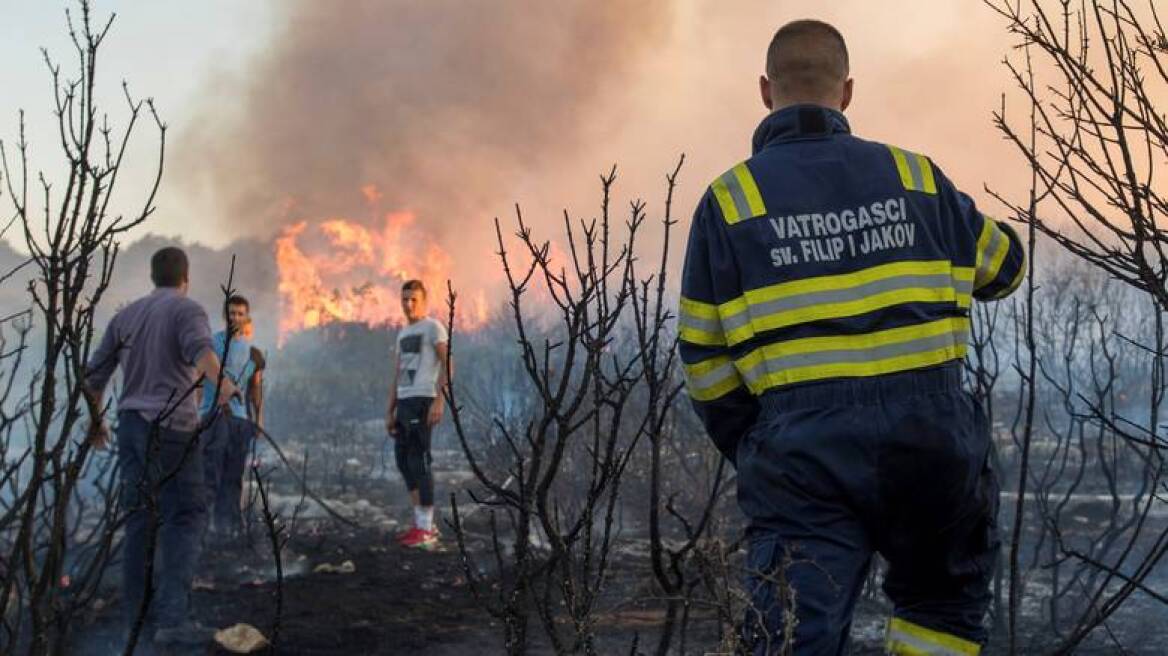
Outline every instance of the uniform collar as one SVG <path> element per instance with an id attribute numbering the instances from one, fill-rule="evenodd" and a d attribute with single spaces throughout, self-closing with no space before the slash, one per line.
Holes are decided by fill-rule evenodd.
<path id="1" fill-rule="evenodd" d="M 844 115 L 836 110 L 813 104 L 799 104 L 782 108 L 768 115 L 760 124 L 754 134 L 752 141 L 753 152 L 756 153 L 775 142 L 798 139 L 817 138 L 839 133 L 850 133 L 850 127 Z"/>

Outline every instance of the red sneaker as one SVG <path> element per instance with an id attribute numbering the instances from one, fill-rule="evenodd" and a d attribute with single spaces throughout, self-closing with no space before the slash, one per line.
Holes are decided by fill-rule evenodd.
<path id="1" fill-rule="evenodd" d="M 403 544 L 408 540 L 416 539 L 416 534 L 422 532 L 416 527 L 411 526 L 410 528 L 400 531 L 395 534 L 395 539 L 399 544 Z"/>
<path id="2" fill-rule="evenodd" d="M 426 531 L 419 529 L 415 529 L 416 533 L 406 537 L 401 543 L 403 547 L 430 550 L 436 549 L 438 545 L 438 534 L 436 530 Z"/>

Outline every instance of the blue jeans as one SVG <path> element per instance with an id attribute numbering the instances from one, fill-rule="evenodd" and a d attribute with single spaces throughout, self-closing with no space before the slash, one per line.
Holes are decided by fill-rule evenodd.
<path id="1" fill-rule="evenodd" d="M 159 627 L 175 626 L 187 620 L 190 591 L 206 516 L 202 449 L 196 433 L 172 430 L 157 426 L 134 411 L 120 412 L 117 430 L 118 454 L 121 471 L 123 509 L 127 513 L 123 549 L 123 608 L 128 624 L 136 619 L 146 587 L 146 570 L 149 533 L 156 531 L 154 574 L 155 590 L 151 606 L 152 615 Z M 156 503 L 156 512 L 151 512 L 144 495 L 152 495 Z"/>
<path id="2" fill-rule="evenodd" d="M 242 527 L 241 499 L 242 495 L 242 484 L 246 469 L 247 460 L 256 434 L 255 425 L 249 420 L 231 415 L 227 409 L 221 409 L 207 431 L 206 444 L 204 455 L 205 480 L 208 510 L 211 518 L 211 525 L 218 534 L 229 535 L 238 533 Z"/>

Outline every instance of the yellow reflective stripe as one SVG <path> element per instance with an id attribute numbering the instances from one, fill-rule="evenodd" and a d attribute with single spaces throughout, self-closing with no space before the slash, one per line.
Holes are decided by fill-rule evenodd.
<path id="1" fill-rule="evenodd" d="M 977 656 L 982 649 L 978 644 L 953 635 L 934 630 L 894 617 L 889 622 L 887 631 L 886 648 L 887 653 L 898 655 L 949 656 Z"/>
<path id="2" fill-rule="evenodd" d="M 678 336 L 681 341 L 691 344 L 705 346 L 724 346 L 726 342 L 724 335 L 699 328 L 685 325 L 679 325 Z"/>
<path id="3" fill-rule="evenodd" d="M 728 356 L 720 356 L 690 365 L 683 363 L 683 370 L 685 375 L 687 388 L 691 396 L 697 401 L 708 401 L 716 399 L 734 390 L 741 386 L 741 379 L 731 360 Z"/>
<path id="4" fill-rule="evenodd" d="M 974 276 L 974 268 L 953 266 L 949 260 L 899 262 L 876 266 L 850 273 L 801 279 L 746 291 L 743 296 L 717 306 L 723 336 L 727 345 L 733 346 L 752 338 L 756 333 L 820 319 L 852 316 L 895 305 L 912 302 L 955 302 L 958 307 L 970 308 Z M 857 294 L 857 298 L 848 298 L 849 289 Z M 868 293 L 856 288 L 869 285 Z M 708 307 L 701 310 L 708 316 Z"/>
<path id="5" fill-rule="evenodd" d="M 961 332 L 966 329 L 968 319 L 961 317 L 949 317 L 929 322 L 904 326 L 867 333 L 851 335 L 839 335 L 810 337 L 771 343 L 759 347 L 737 360 L 739 370 L 745 372 L 764 360 L 790 355 L 805 354 L 826 351 L 871 349 L 885 345 L 902 343 L 947 333 Z"/>
<path id="6" fill-rule="evenodd" d="M 766 210 L 759 190 L 754 179 L 745 162 L 743 162 L 734 167 L 733 172 L 740 185 L 749 207 L 751 217 L 756 217 L 765 214 Z"/>
<path id="7" fill-rule="evenodd" d="M 922 192 L 935 195 L 937 191 L 935 176 L 930 162 L 927 157 L 901 149 L 895 146 L 887 145 L 893 156 L 902 184 L 906 190 Z"/>
<path id="8" fill-rule="evenodd" d="M 957 302 L 957 296 L 954 287 L 945 288 L 912 288 L 892 290 L 847 301 L 817 305 L 790 311 L 780 312 L 757 318 L 752 323 L 756 332 L 775 329 L 823 319 L 837 318 L 854 316 L 897 305 L 914 302 Z"/>
<path id="9" fill-rule="evenodd" d="M 1000 272 L 1002 265 L 1010 247 L 1009 238 L 1002 234 L 999 245 L 991 257 L 986 268 L 986 275 L 982 285 L 991 283 L 997 276 Z"/>
<path id="10" fill-rule="evenodd" d="M 952 266 L 952 274 L 954 279 L 959 281 L 972 283 L 974 279 L 975 269 L 972 267 L 968 267 Z"/>
<path id="11" fill-rule="evenodd" d="M 785 385 L 836 378 L 855 377 L 868 377 L 894 373 L 933 366 L 964 358 L 966 353 L 966 344 L 956 344 L 918 353 L 897 356 L 860 363 L 839 363 L 786 369 L 780 372 L 770 372 L 747 384 L 751 391 L 758 396 L 769 389 Z"/>
<path id="12" fill-rule="evenodd" d="M 718 310 L 725 339 L 728 345 L 738 344 L 754 336 L 754 330 L 751 325 L 751 316 L 746 298 L 741 296 L 718 306 Z"/>
<path id="13" fill-rule="evenodd" d="M 766 211 L 760 191 L 746 163 L 742 162 L 723 174 L 711 184 L 711 189 L 722 211 L 723 216 L 727 223 L 734 224 L 741 220 L 763 215 Z"/>
<path id="14" fill-rule="evenodd" d="M 753 393 L 760 394 L 770 388 L 790 384 L 837 377 L 865 377 L 930 366 L 964 357 L 968 332 L 968 318 L 947 318 L 936 321 L 857 335 L 841 335 L 798 339 L 763 345 L 734 362 Z"/>
<path id="15" fill-rule="evenodd" d="M 705 402 L 712 401 L 722 397 L 740 387 L 741 383 L 739 378 L 733 376 L 725 379 L 716 385 L 712 387 L 702 390 L 690 390 L 691 397 L 695 400 Z"/>
<path id="16" fill-rule="evenodd" d="M 978 238 L 975 248 L 976 249 L 975 260 L 975 267 L 981 269 L 986 250 L 992 237 L 995 226 L 991 218 L 983 214 L 983 226 Z"/>
<path id="17" fill-rule="evenodd" d="M 937 194 L 937 189 L 935 179 L 932 167 L 927 157 L 920 155 L 916 155 L 921 171 L 923 182 L 923 186 L 922 190 L 926 193 L 931 194 Z"/>
<path id="18" fill-rule="evenodd" d="M 972 270 L 953 266 L 948 260 L 898 262 L 876 266 L 854 272 L 792 281 L 748 291 L 745 295 L 752 317 L 752 332 L 726 330 L 727 344 L 734 345 L 755 333 L 822 319 L 853 316 L 896 305 L 913 302 L 953 302 L 962 307 L 968 307 L 971 288 L 967 281 L 972 278 Z M 862 285 L 880 289 L 855 298 L 846 298 L 848 289 L 861 292 Z M 784 305 L 793 307 L 782 309 Z"/>
<path id="19" fill-rule="evenodd" d="M 721 304 L 717 308 L 718 314 L 722 321 L 732 320 L 737 315 L 748 310 L 748 305 L 747 300 L 743 295 Z"/>
<path id="20" fill-rule="evenodd" d="M 723 177 L 720 177 L 711 184 L 711 188 L 720 207 L 725 221 L 732 224 L 739 220 L 739 216 L 737 208 Z"/>
<path id="21" fill-rule="evenodd" d="M 1003 262 L 1009 250 L 1011 243 L 1005 232 L 999 228 L 991 217 L 984 216 L 983 230 L 978 242 L 977 264 L 975 282 L 975 287 L 979 289 L 993 282 L 1000 271 Z"/>
<path id="22" fill-rule="evenodd" d="M 725 338 L 722 331 L 718 311 L 718 306 L 683 297 L 679 301 L 678 336 L 681 341 L 693 344 L 707 346 L 725 346 Z"/>
<path id="23" fill-rule="evenodd" d="M 1005 298 L 1017 290 L 1025 276 L 1026 270 L 1025 262 L 1023 263 L 1018 272 L 1008 286 L 993 296 L 994 300 Z"/>
<path id="24" fill-rule="evenodd" d="M 749 290 L 744 293 L 748 303 L 754 304 L 808 293 L 849 288 L 892 277 L 914 275 L 949 274 L 954 268 L 949 260 L 926 260 L 897 262 L 875 266 L 849 273 L 807 278 Z"/>
<path id="25" fill-rule="evenodd" d="M 913 177 L 909 169 L 905 152 L 895 146 L 887 145 L 893 156 L 903 185 L 906 190 L 913 190 Z"/>
<path id="26" fill-rule="evenodd" d="M 705 376 L 723 366 L 732 362 L 728 356 L 718 356 L 692 364 L 682 364 L 687 377 L 697 379 Z"/>
<path id="27" fill-rule="evenodd" d="M 681 312 L 700 319 L 713 320 L 719 319 L 719 306 L 690 299 L 683 296 L 680 300 L 679 305 Z"/>
<path id="28" fill-rule="evenodd" d="M 733 346 L 746 341 L 753 337 L 756 333 L 755 328 L 749 320 L 745 324 L 731 330 L 726 331 L 724 335 L 728 346 Z"/>
<path id="29" fill-rule="evenodd" d="M 974 285 L 975 271 L 974 267 L 963 267 L 953 266 L 952 273 L 953 278 L 956 282 L 957 294 L 957 305 L 963 308 L 967 308 L 971 307 L 972 301 L 972 293 Z"/>

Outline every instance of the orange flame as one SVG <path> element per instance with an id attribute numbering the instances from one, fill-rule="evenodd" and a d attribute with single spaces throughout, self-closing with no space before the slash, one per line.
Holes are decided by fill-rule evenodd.
<path id="1" fill-rule="evenodd" d="M 314 224 L 304 220 L 285 226 L 275 244 L 281 302 L 279 340 L 282 345 L 291 333 L 335 322 L 358 322 L 373 325 L 399 324 L 404 320 L 400 307 L 400 289 L 405 280 L 421 279 L 429 292 L 431 316 L 444 317 L 446 281 L 452 276 L 452 261 L 449 255 L 418 226 L 415 216 L 408 212 L 388 212 L 380 220 L 380 225 L 369 225 L 343 218 L 333 218 Z M 479 290 L 469 294 L 470 302 L 459 302 L 456 324 L 460 329 L 473 329 L 485 323 L 488 315 L 485 292 Z M 371 184 L 362 189 L 367 201 L 374 206 L 382 196 Z"/>

